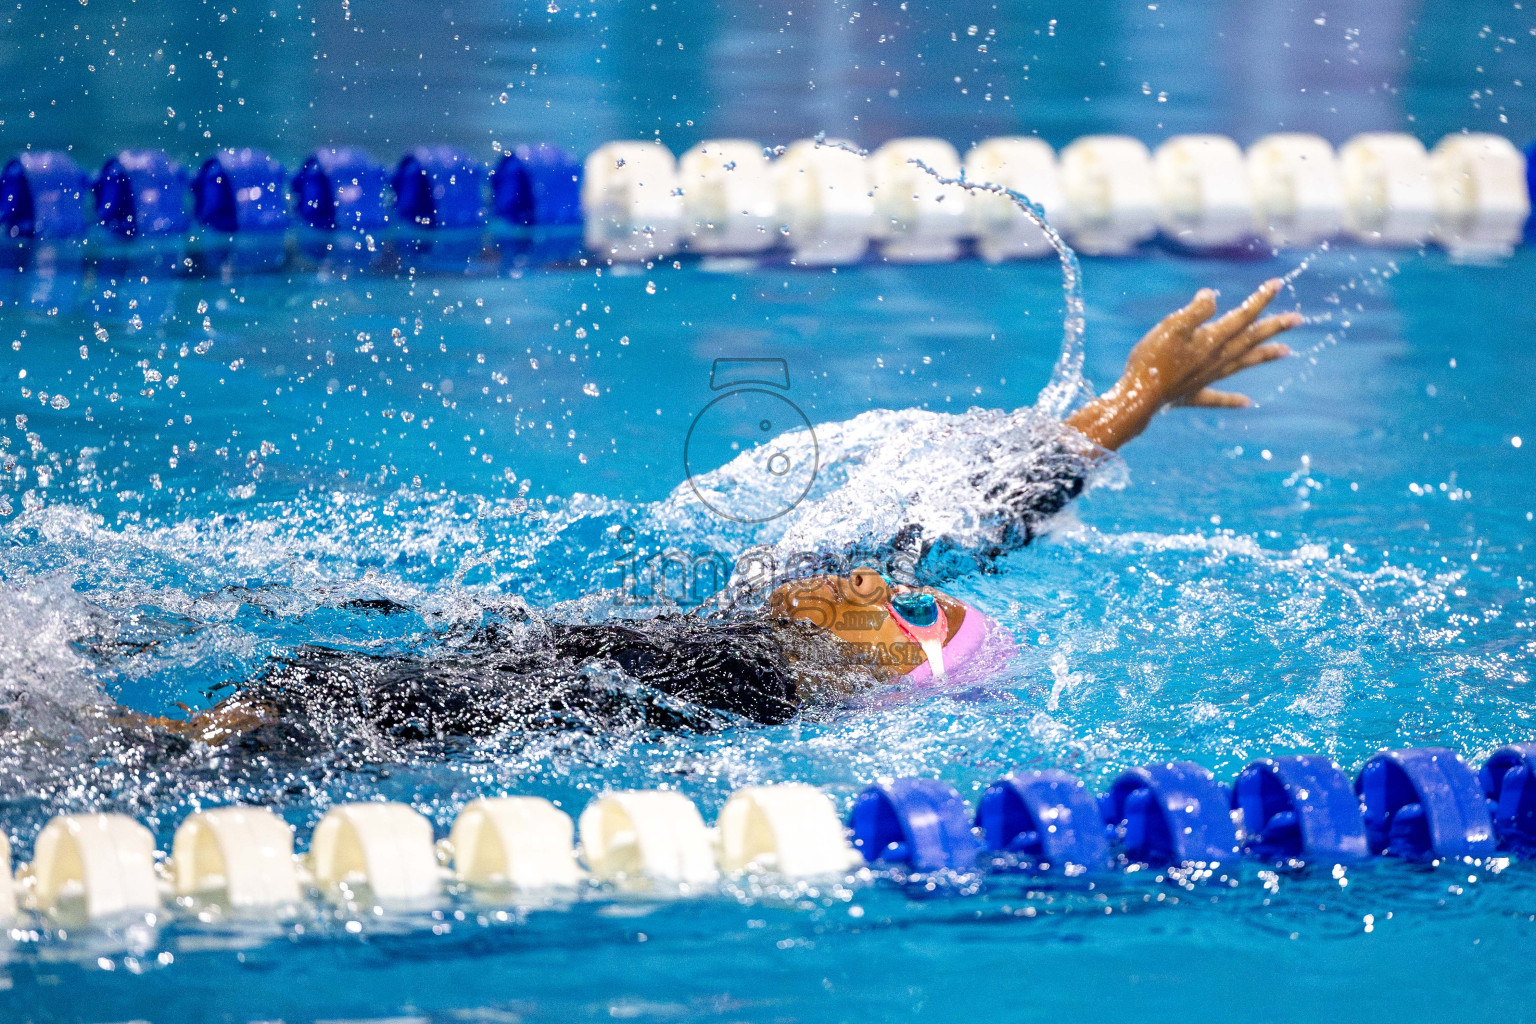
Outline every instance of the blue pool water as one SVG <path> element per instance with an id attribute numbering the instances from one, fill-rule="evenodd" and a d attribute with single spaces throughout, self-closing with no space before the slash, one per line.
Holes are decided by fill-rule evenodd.
<path id="1" fill-rule="evenodd" d="M 1058 357 L 1063 299 L 1055 263 L 842 268 L 835 272 L 681 262 L 630 271 L 492 269 L 454 257 L 399 275 L 290 256 L 267 268 L 172 274 L 140 254 L 82 260 L 67 249 L 0 279 L 0 434 L 14 463 L 0 490 L 0 821 L 23 860 L 42 822 L 62 810 L 121 809 L 152 827 L 162 849 L 188 812 L 240 800 L 272 805 L 305 835 L 333 802 L 384 797 L 411 802 L 443 833 L 466 800 L 492 792 L 543 794 L 573 812 L 606 788 L 678 787 L 712 817 L 732 789 L 753 782 L 807 780 L 845 800 L 875 777 L 915 773 L 951 780 L 968 799 L 1007 769 L 1063 766 L 1101 788 L 1121 768 L 1189 756 L 1226 777 L 1263 754 L 1321 752 L 1352 771 L 1381 746 L 1446 744 L 1477 760 L 1502 743 L 1530 738 L 1536 355 L 1529 344 L 1536 260 L 1527 249 L 1494 266 L 1454 265 L 1442 254 L 1336 247 L 1318 254 L 1277 303 L 1315 318 L 1294 336 L 1298 357 L 1246 377 L 1256 410 L 1167 413 L 1040 542 L 948 587 L 1003 622 L 1021 642 L 1010 669 L 981 688 L 711 735 L 521 736 L 430 755 L 369 739 L 300 767 L 193 753 L 148 765 L 113 758 L 95 741 L 102 700 L 166 714 L 248 676 L 268 656 L 311 641 L 373 651 L 410 651 L 520 600 L 576 619 L 612 613 L 639 558 L 660 551 L 735 554 L 765 531 L 687 515 L 682 449 L 717 358 L 783 358 L 795 403 L 819 426 L 882 409 L 1012 408 L 1032 402 Z M 825 128 L 870 141 L 921 130 L 959 141 L 1036 126 L 1054 143 L 1110 127 L 1154 140 L 1177 131 L 1315 128 L 1337 141 L 1362 129 L 1529 131 L 1527 15 L 1494 6 L 1364 4 L 1304 15 L 1153 11 L 1147 5 L 816 7 L 810 18 L 736 8 L 542 3 L 514 13 L 481 3 L 418 19 L 346 4 L 332 9 L 17 10 L 0 61 L 30 84 L 0 101 L 6 144 L 75 145 L 85 163 L 130 142 L 192 155 L 221 144 L 264 144 L 294 160 L 315 143 L 360 142 L 386 155 L 423 139 L 476 146 L 544 136 L 577 148 L 660 129 L 672 149 L 734 133 L 778 143 Z M 1144 1020 L 1527 1019 L 1536 876 L 1530 864 L 1425 867 L 1386 862 L 1276 874 L 1247 863 L 1219 881 L 1182 884 L 1148 871 L 1089 884 L 1004 877 L 932 890 L 892 879 L 806 892 L 733 887 L 693 901 L 611 897 L 499 914 L 466 900 L 403 916 L 325 910 L 269 928 L 175 919 L 157 931 L 17 932 L 0 951 L 0 1011 L 15 1020 L 867 1020 L 1134 1014 Z M 1308 254 L 1232 263 L 1149 252 L 1130 260 L 1085 259 L 1088 378 L 1107 386 L 1145 327 L 1206 284 L 1232 299 Z M 982 79 L 1010 103 L 955 91 L 983 58 L 953 50 L 972 23 L 998 32 Z M 353 598 L 391 598 L 410 612 L 387 617 L 340 609 Z M 644 612 L 656 596 L 643 578 L 630 595 Z"/>

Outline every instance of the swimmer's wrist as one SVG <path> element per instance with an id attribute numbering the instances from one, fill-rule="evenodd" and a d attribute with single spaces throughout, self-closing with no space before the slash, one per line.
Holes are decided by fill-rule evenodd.
<path id="1" fill-rule="evenodd" d="M 1162 390 L 1148 386 L 1145 379 L 1126 374 L 1113 386 L 1069 417 L 1067 423 L 1101 448 L 1114 451 L 1144 431 L 1153 417 L 1167 402 Z"/>
<path id="2" fill-rule="evenodd" d="M 1122 416 L 1147 422 L 1169 402 L 1160 388 L 1154 386 L 1148 381 L 1127 374 L 1121 377 L 1104 395 L 1103 399 Z"/>
<path id="3" fill-rule="evenodd" d="M 1127 375 L 1118 381 L 1100 399 L 1105 411 L 1100 443 L 1105 448 L 1116 450 L 1143 432 L 1150 424 L 1152 418 L 1165 404 L 1160 392 Z"/>

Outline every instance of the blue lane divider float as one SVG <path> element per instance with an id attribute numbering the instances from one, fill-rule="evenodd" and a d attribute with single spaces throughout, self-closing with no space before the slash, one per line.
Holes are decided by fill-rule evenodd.
<path id="1" fill-rule="evenodd" d="M 477 226 L 481 221 L 483 168 L 463 151 L 449 146 L 416 147 L 402 157 L 393 174 L 393 186 L 396 193 L 396 211 L 404 223 L 433 228 L 461 228 Z"/>
<path id="2" fill-rule="evenodd" d="M 349 229 L 367 231 L 379 229 L 387 222 L 387 210 L 384 197 L 387 175 L 386 170 L 365 151 L 355 148 L 321 148 L 310 154 L 294 177 L 291 186 L 297 214 L 305 224 L 320 230 Z"/>
<path id="3" fill-rule="evenodd" d="M 534 146 L 520 146 L 505 154 L 494 169 L 491 177 L 493 209 L 497 215 L 511 224 L 528 227 L 563 227 L 580 225 L 582 221 L 580 198 L 582 167 L 573 155 L 557 146 L 541 144 Z"/>
<path id="4" fill-rule="evenodd" d="M 262 232 L 282 229 L 288 222 L 286 175 L 282 164 L 260 149 L 224 150 L 205 161 L 193 182 L 194 212 L 199 223 L 220 232 Z"/>
<path id="5" fill-rule="evenodd" d="M 1192 761 L 1155 764 L 1122 772 L 1097 804 L 1081 780 L 1060 771 L 1011 774 L 991 784 L 980 796 L 971 843 L 962 834 L 966 809 L 953 789 L 938 780 L 903 778 L 868 788 L 856 799 L 849 821 L 855 847 L 871 862 L 900 863 L 917 870 L 970 870 L 978 850 L 1016 856 L 1020 865 L 1038 871 L 1075 865 L 1091 871 L 1109 864 L 1109 847 L 1117 843 L 1126 861 L 1154 866 L 1227 863 L 1241 853 L 1264 860 L 1346 864 L 1378 854 L 1412 860 L 1484 858 L 1503 850 L 1536 852 L 1536 743 L 1508 745 L 1492 754 L 1477 777 L 1451 749 L 1433 748 L 1384 751 L 1369 759 L 1353 782 L 1328 758 L 1309 755 L 1262 758 L 1243 768 L 1230 789 Z"/>
<path id="6" fill-rule="evenodd" d="M 937 779 L 901 778 L 870 786 L 856 797 L 850 816 L 853 844 L 869 863 L 903 864 L 917 871 L 953 870 L 964 871 L 973 868 L 981 845 L 974 836 L 966 806 L 953 788 Z"/>
<path id="7" fill-rule="evenodd" d="M 1309 755 L 1267 758 L 1253 762 L 1236 777 L 1232 805 L 1242 811 L 1247 835 L 1246 852 L 1261 858 L 1277 860 L 1298 858 L 1345 863 L 1365 858 L 1370 852 L 1357 798 L 1346 775 L 1327 758 Z"/>
<path id="8" fill-rule="evenodd" d="M 1372 757 L 1361 770 L 1354 787 L 1363 804 L 1364 822 L 1371 850 L 1414 860 L 1490 856 L 1496 849 L 1490 812 L 1481 786 L 1469 767 L 1449 748 L 1418 748 L 1383 752 Z"/>
<path id="9" fill-rule="evenodd" d="M 9 160 L 0 172 L 0 230 L 9 238 L 65 238 L 83 234 L 87 223 L 86 198 L 91 181 L 69 155 L 61 151 L 26 151 Z"/>
<path id="10" fill-rule="evenodd" d="M 1532 203 L 1532 213 L 1528 216 L 1524 230 L 1524 240 L 1528 243 L 1536 242 L 1536 166 L 1532 166 L 1536 158 L 1536 142 L 1532 142 L 1523 151 L 1526 161 L 1525 170 L 1527 191 Z"/>
<path id="11" fill-rule="evenodd" d="M 975 822 L 988 851 L 1014 854 L 1024 863 L 1041 868 L 1073 865 L 1084 869 L 1097 870 L 1108 866 L 1109 852 L 1098 804 L 1083 782 L 1061 770 L 1011 774 L 989 785 L 979 801 Z"/>
<path id="12" fill-rule="evenodd" d="M 1505 848 L 1528 852 L 1536 848 L 1536 743 L 1506 745 L 1493 753 L 1481 769 L 1480 780 L 1500 843 Z"/>
<path id="13" fill-rule="evenodd" d="M 1191 762 L 1172 762 L 1123 771 L 1101 803 L 1104 821 L 1115 830 L 1129 859 L 1153 865 L 1184 863 L 1216 863 L 1232 861 L 1240 850 L 1230 811 L 1230 795 L 1208 770 Z"/>
<path id="14" fill-rule="evenodd" d="M 185 201 L 190 181 L 182 165 L 156 150 L 126 150 L 106 161 L 94 185 L 95 204 L 97 220 L 115 234 L 125 237 L 176 234 L 184 232 L 190 223 Z"/>

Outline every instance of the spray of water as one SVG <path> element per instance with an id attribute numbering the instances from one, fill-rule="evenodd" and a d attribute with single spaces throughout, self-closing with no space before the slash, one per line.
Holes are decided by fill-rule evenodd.
<path id="1" fill-rule="evenodd" d="M 1057 254 L 1061 267 L 1065 308 L 1062 348 L 1050 380 L 1039 396 L 1036 408 L 1059 419 L 1090 395 L 1082 373 L 1084 357 L 1085 313 L 1080 262 L 1075 252 L 1050 223 L 1043 208 L 1022 193 L 995 184 L 966 181 L 963 171 L 958 178 L 943 175 L 919 159 L 913 158 L 909 162 L 934 178 L 939 184 L 961 188 L 971 194 L 986 193 L 1002 196 L 1010 201 L 1040 230 Z"/>
<path id="2" fill-rule="evenodd" d="M 1059 419 L 1090 396 L 1082 374 L 1085 332 L 1085 303 L 1083 298 L 1081 265 L 1076 253 L 1049 221 L 1043 207 L 1022 193 L 993 183 L 972 182 L 965 178 L 963 168 L 959 177 L 945 176 L 920 159 L 911 157 L 908 162 L 932 177 L 941 185 L 957 187 L 971 194 L 985 193 L 1001 196 L 1016 206 L 1041 232 L 1057 254 L 1061 267 L 1065 308 L 1062 347 L 1051 377 L 1036 402 L 1036 409 Z M 869 151 L 840 140 L 828 140 L 823 132 L 814 137 L 815 145 L 847 151 L 866 158 Z"/>

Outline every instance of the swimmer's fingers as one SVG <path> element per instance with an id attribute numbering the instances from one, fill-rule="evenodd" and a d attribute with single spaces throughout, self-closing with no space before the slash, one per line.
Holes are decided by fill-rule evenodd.
<path id="1" fill-rule="evenodd" d="M 1260 347 L 1271 338 L 1302 323 L 1303 319 L 1299 313 L 1287 312 L 1266 317 L 1250 325 L 1234 337 L 1220 344 L 1217 349 L 1216 360 L 1225 367 L 1239 361 L 1248 353 Z M 1229 368 L 1223 371 L 1222 376 L 1237 370 Z"/>
<path id="2" fill-rule="evenodd" d="M 1222 362 L 1217 370 L 1204 380 L 1207 383 L 1223 380 L 1247 369 L 1291 356 L 1292 351 L 1288 345 L 1280 342 L 1258 343 L 1245 351 L 1240 350 Z M 1212 400 L 1190 401 L 1185 404 L 1215 407 L 1230 407 L 1251 405 L 1249 401 L 1234 402 L 1227 400 L 1233 398 L 1243 398 L 1243 396 L 1232 396 L 1204 388 L 1195 395 Z M 1264 336 L 1272 336 L 1281 328 L 1267 331 Z"/>
<path id="3" fill-rule="evenodd" d="M 1244 394 L 1222 391 L 1211 388 L 1204 388 L 1178 404 L 1182 406 L 1208 408 L 1246 408 L 1252 406 L 1252 401 Z"/>
<path id="4" fill-rule="evenodd" d="M 1284 343 L 1275 342 L 1257 346 L 1241 356 L 1224 368 L 1223 377 L 1230 376 L 1249 368 L 1288 357 L 1293 354 L 1291 348 Z"/>
<path id="5" fill-rule="evenodd" d="M 1209 319 L 1216 312 L 1216 293 L 1211 288 L 1203 288 L 1196 293 L 1190 303 L 1168 315 L 1149 333 L 1149 337 L 1162 332 L 1172 335 L 1187 335 Z"/>
<path id="6" fill-rule="evenodd" d="M 1303 319 L 1299 313 L 1291 312 L 1267 317 L 1249 326 L 1238 335 L 1219 346 L 1214 360 L 1224 367 L 1240 360 L 1247 354 L 1263 345 L 1275 336 L 1300 324 Z M 1232 369 L 1224 369 L 1223 375 L 1236 371 Z"/>
<path id="7" fill-rule="evenodd" d="M 1233 347 L 1234 353 L 1240 353 L 1257 347 L 1277 335 L 1300 325 L 1305 321 L 1299 312 L 1292 311 L 1267 317 L 1248 327 L 1236 338 Z"/>
<path id="8" fill-rule="evenodd" d="M 1253 323 L 1283 285 L 1282 279 L 1272 278 L 1264 283 L 1240 304 L 1203 328 L 1202 333 L 1219 346 L 1237 336 Z"/>

